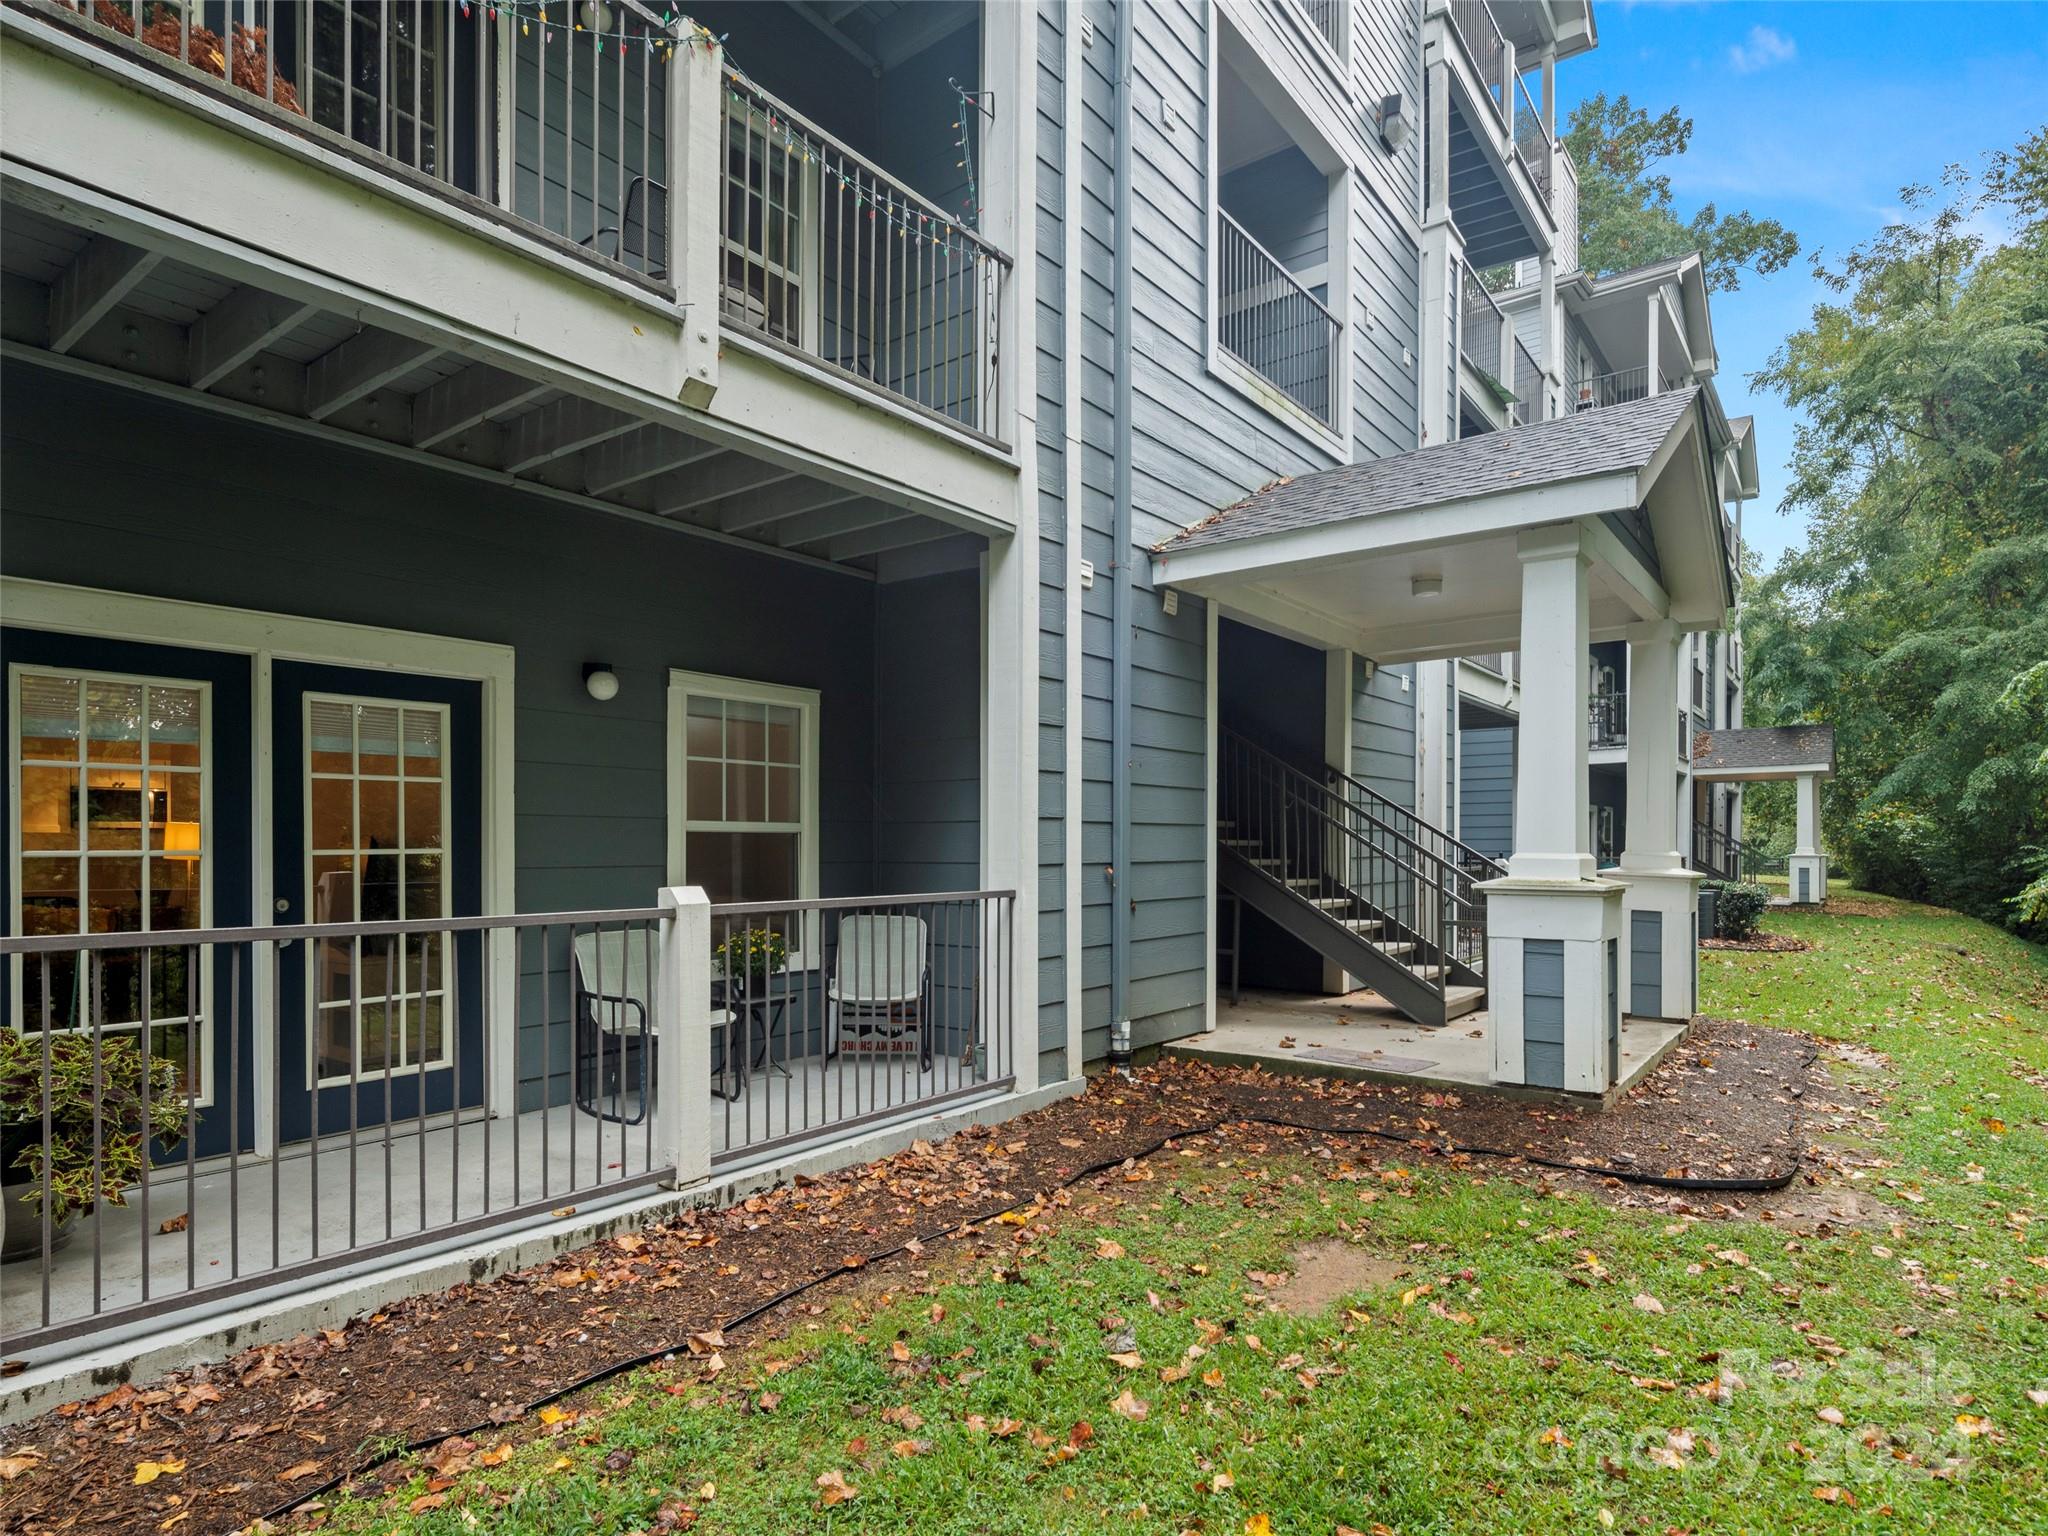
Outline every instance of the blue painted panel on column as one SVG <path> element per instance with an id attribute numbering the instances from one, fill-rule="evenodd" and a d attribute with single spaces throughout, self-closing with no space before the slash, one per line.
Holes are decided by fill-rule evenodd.
<path id="1" fill-rule="evenodd" d="M 1611 938 L 1606 941 L 1606 979 L 1605 998 L 1607 1065 L 1607 1081 L 1611 1085 L 1620 1080 L 1620 1021 L 1621 1017 L 1619 980 L 1618 939 Z"/>
<path id="2" fill-rule="evenodd" d="M 1662 914 L 1654 911 L 1638 911 L 1631 914 L 1631 983 L 1629 1009 L 1633 1014 L 1656 1017 L 1662 1015 Z"/>
<path id="3" fill-rule="evenodd" d="M 1811 899 L 1811 879 L 1810 868 L 1802 866 L 1797 873 L 1798 886 L 1797 895 L 1797 901 L 1802 904 L 1810 903 Z"/>
<path id="4" fill-rule="evenodd" d="M 1531 1085 L 1562 1088 L 1564 1084 L 1564 953 L 1562 940 L 1525 940 L 1523 945 L 1524 1081 Z"/>

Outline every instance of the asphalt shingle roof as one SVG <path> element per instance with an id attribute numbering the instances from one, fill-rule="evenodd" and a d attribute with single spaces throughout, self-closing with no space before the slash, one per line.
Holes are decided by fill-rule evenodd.
<path id="1" fill-rule="evenodd" d="M 1719 771 L 1768 770 L 1823 763 L 1832 771 L 1835 762 L 1834 727 L 1827 724 L 1806 724 L 1780 727 L 1729 729 L 1698 733 L 1692 762 L 1695 770 Z"/>
<path id="2" fill-rule="evenodd" d="M 1158 545 L 1166 553 L 1346 520 L 1414 509 L 1513 490 L 1640 469 L 1646 466 L 1699 393 L 1695 385 L 1640 400 L 1277 481 Z"/>

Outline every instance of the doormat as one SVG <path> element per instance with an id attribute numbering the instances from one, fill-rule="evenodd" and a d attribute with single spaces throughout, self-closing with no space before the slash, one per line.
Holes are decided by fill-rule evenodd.
<path id="1" fill-rule="evenodd" d="M 1436 1060 L 1355 1051 L 1339 1048 L 1319 1047 L 1299 1051 L 1294 1054 L 1300 1059 L 1400 1073 L 1419 1073 L 1439 1064 Z"/>

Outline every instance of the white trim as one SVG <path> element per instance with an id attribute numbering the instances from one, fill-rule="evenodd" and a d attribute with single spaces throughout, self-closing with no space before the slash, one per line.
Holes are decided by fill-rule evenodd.
<path id="1" fill-rule="evenodd" d="M 252 917 L 266 920 L 274 911 L 274 850 L 271 845 L 273 748 L 272 669 L 277 659 L 470 680 L 481 683 L 482 905 L 489 916 L 515 912 L 514 650 L 497 644 L 0 576 L 0 608 L 13 626 L 247 655 L 253 662 L 250 835 L 253 854 Z M 509 950 L 491 969 L 488 1016 L 509 1025 L 514 978 Z M 251 1119 L 256 1154 L 268 1154 L 277 1144 L 269 1093 L 258 1092 Z M 511 1050 L 499 1050 L 494 1083 L 486 1084 L 489 1108 L 500 1114 L 512 1103 Z M 252 1030 L 251 1065 L 255 1083 L 266 1084 L 278 1070 L 275 1040 Z M 254 984 L 270 996 L 274 958 L 259 945 L 254 960 Z"/>
<path id="2" fill-rule="evenodd" d="M 1063 910 L 1064 1004 L 1067 1078 L 1078 1079 L 1083 1069 L 1085 1018 L 1082 915 L 1083 729 L 1083 607 L 1080 571 L 1084 533 L 1082 338 L 1082 280 L 1081 177 L 1072 173 L 1083 157 L 1081 100 L 1086 68 L 1078 6 L 1061 12 L 1064 36 L 1062 189 L 1064 372 L 1062 400 L 1065 534 L 1063 548 L 1064 647 Z"/>
<path id="3" fill-rule="evenodd" d="M 1204 850 L 1202 864 L 1205 874 L 1205 961 L 1204 1032 L 1214 1032 L 1217 1026 L 1217 988 L 1218 896 L 1217 892 L 1219 691 L 1218 684 L 1219 637 L 1221 610 L 1215 599 L 1205 600 L 1205 711 Z M 1234 953 L 1233 966 L 1241 968 L 1241 958 Z"/>

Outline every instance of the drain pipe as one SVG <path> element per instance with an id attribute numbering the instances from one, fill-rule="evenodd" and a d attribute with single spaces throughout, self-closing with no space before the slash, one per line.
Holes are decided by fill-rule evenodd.
<path id="1" fill-rule="evenodd" d="M 1111 962 L 1110 1017 L 1113 1063 L 1121 1041 L 1121 1066 L 1127 1071 L 1130 1057 L 1130 961 L 1135 892 L 1131 859 L 1132 751 L 1132 647 L 1135 624 L 1133 573 L 1132 494 L 1133 301 L 1132 176 L 1134 15 L 1137 0 L 1117 0 L 1114 228 L 1113 290 L 1115 357 L 1112 411 L 1114 450 L 1112 540 L 1112 755 L 1111 864 L 1106 873 L 1110 897 Z"/>

